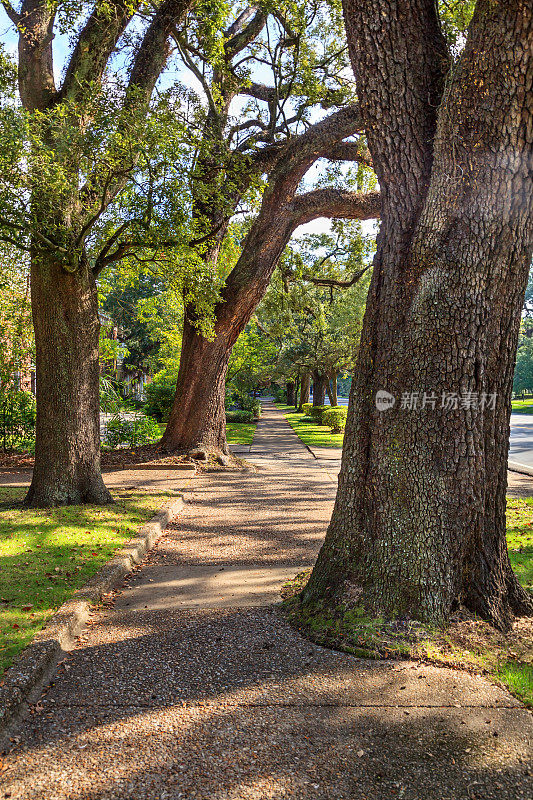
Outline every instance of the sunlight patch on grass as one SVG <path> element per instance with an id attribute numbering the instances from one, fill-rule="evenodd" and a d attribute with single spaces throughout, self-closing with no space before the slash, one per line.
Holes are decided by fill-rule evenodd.
<path id="1" fill-rule="evenodd" d="M 226 435 L 228 444 L 241 444 L 246 445 L 252 443 L 256 427 L 256 424 L 252 423 L 226 423 Z"/>
<path id="2" fill-rule="evenodd" d="M 276 404 L 276 407 L 284 412 L 285 417 L 300 439 L 304 444 L 310 447 L 342 448 L 344 435 L 343 433 L 337 434 L 333 434 L 327 426 L 319 425 L 313 420 L 303 414 L 295 412 L 294 407 L 280 404 Z"/>
<path id="3" fill-rule="evenodd" d="M 23 509 L 21 505 L 26 489 L 0 487 L 0 674 L 9 666 L 13 659 L 31 640 L 57 608 L 91 577 L 125 542 L 134 536 L 141 525 L 156 513 L 168 497 L 168 493 L 146 494 L 124 491 L 117 493 L 115 504 L 107 506 L 75 506 L 45 509 Z"/>
<path id="4" fill-rule="evenodd" d="M 512 692 L 511 693 L 523 701 L 528 707 L 533 708 L 533 664 L 508 661 L 509 662 L 499 665 L 495 670 L 495 677 Z"/>
<path id="5" fill-rule="evenodd" d="M 526 414 L 533 414 L 533 400 L 513 400 L 511 404 L 513 413 Z"/>

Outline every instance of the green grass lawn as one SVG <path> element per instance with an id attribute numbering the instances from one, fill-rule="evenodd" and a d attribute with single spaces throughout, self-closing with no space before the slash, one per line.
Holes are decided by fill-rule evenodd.
<path id="1" fill-rule="evenodd" d="M 245 444 L 243 445 L 251 444 L 252 442 L 256 427 L 256 424 L 252 423 L 226 423 L 226 434 L 228 444 Z M 166 423 L 160 423 L 161 434 L 163 434 L 166 427 Z"/>
<path id="2" fill-rule="evenodd" d="M 294 407 L 277 403 L 276 407 L 284 412 L 285 417 L 300 439 L 304 444 L 312 448 L 313 446 L 331 448 L 342 448 L 344 433 L 333 434 L 329 428 L 318 424 L 310 418 L 301 413 L 295 412 Z"/>
<path id="3" fill-rule="evenodd" d="M 125 491 L 115 495 L 117 503 L 105 507 L 85 506 L 45 509 L 23 509 L 20 504 L 26 491 L 21 488 L 0 488 L 0 674 L 9 666 L 13 659 L 31 640 L 57 608 L 88 580 L 115 551 L 136 533 L 141 524 L 155 514 L 168 497 L 166 493 L 144 494 Z"/>
<path id="4" fill-rule="evenodd" d="M 521 499 L 509 498 L 507 502 L 507 540 L 511 564 L 521 584 L 533 593 L 533 498 Z"/>
<path id="5" fill-rule="evenodd" d="M 514 413 L 527 414 L 533 414 L 533 400 L 512 400 L 512 410 Z"/>
<path id="6" fill-rule="evenodd" d="M 226 423 L 226 435 L 228 444 L 241 444 L 245 445 L 253 443 L 252 442 L 256 427 L 256 424 L 252 423 Z"/>

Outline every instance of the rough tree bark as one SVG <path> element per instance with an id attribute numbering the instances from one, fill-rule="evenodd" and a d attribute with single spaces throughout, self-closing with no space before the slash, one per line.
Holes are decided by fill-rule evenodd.
<path id="1" fill-rule="evenodd" d="M 338 395 L 337 378 L 338 376 L 335 370 L 331 374 L 331 406 L 338 406 Z"/>
<path id="2" fill-rule="evenodd" d="M 331 406 L 337 406 L 338 402 L 337 389 L 337 372 L 333 371 L 328 374 L 328 381 L 326 385 L 328 397 Z"/>
<path id="3" fill-rule="evenodd" d="M 66 271 L 63 264 L 41 252 L 36 252 L 32 258 L 31 279 L 32 310 L 36 348 L 36 396 L 47 400 L 37 404 L 35 465 L 31 485 L 26 498 L 26 504 L 38 507 L 86 503 L 104 504 L 112 500 L 102 480 L 100 469 L 99 383 L 99 328 L 97 295 L 94 277 L 86 260 L 72 273 Z"/>
<path id="4" fill-rule="evenodd" d="M 201 446 L 210 450 L 219 450 L 225 454 L 229 452 L 226 442 L 225 431 L 225 412 L 224 399 L 227 368 L 232 345 L 228 347 L 228 342 L 233 338 L 220 331 L 214 341 L 210 341 L 201 336 L 187 318 L 184 323 L 181 359 L 176 391 L 181 403 L 173 405 L 161 446 L 169 451 L 179 449 L 188 450 Z"/>
<path id="5" fill-rule="evenodd" d="M 309 403 L 310 393 L 310 373 L 306 371 L 302 373 L 301 380 L 300 395 L 299 400 L 298 411 L 301 412 L 303 411 L 302 405 Z"/>
<path id="6" fill-rule="evenodd" d="M 358 107 L 348 107 L 315 124 L 303 134 L 287 143 L 270 175 L 260 209 L 243 244 L 242 252 L 222 291 L 222 300 L 215 306 L 215 340 L 208 341 L 196 334 L 201 341 L 196 344 L 196 360 L 189 357 L 190 342 L 184 340 L 176 392 L 169 422 L 161 441 L 163 451 L 186 451 L 192 448 L 202 447 L 214 452 L 227 450 L 225 431 L 214 408 L 223 408 L 225 372 L 232 348 L 264 294 L 281 255 L 293 232 L 298 226 L 322 216 L 368 219 L 378 217 L 380 204 L 379 193 L 361 194 L 337 189 L 320 189 L 297 195 L 296 191 L 301 179 L 312 164 L 336 142 L 356 132 L 359 124 Z M 206 393 L 218 392 L 218 403 L 203 400 Z M 202 408 L 202 413 L 191 418 L 189 408 Z M 190 420 L 186 431 L 182 419 Z M 209 375 L 212 383 L 207 389 L 207 379 Z M 219 372 L 212 371 L 211 361 Z"/>
<path id="7" fill-rule="evenodd" d="M 286 395 L 287 405 L 296 406 L 296 396 L 295 385 L 294 381 L 288 381 L 286 388 Z"/>
<path id="8" fill-rule="evenodd" d="M 322 373 L 318 370 L 313 370 L 312 374 L 313 378 L 313 406 L 325 406 L 325 400 L 329 382 L 326 374 Z"/>
<path id="9" fill-rule="evenodd" d="M 533 209 L 531 183 L 533 168 L 533 9 L 529 0 L 479 0 L 470 28 L 466 48 L 444 85 L 448 62 L 433 0 L 344 0 L 346 27 L 370 149 L 382 191 L 382 223 L 357 367 L 352 387 L 337 499 L 326 538 L 302 601 L 337 604 L 349 584 L 360 593 L 360 603 L 375 613 L 443 623 L 460 604 L 504 629 L 515 613 L 531 613 L 533 606 L 511 570 L 505 538 L 506 470 L 512 379 L 519 323 L 533 244 Z M 388 391 L 397 401 L 382 412 L 375 406 L 378 391 Z M 387 39 L 380 37 L 386 19 Z"/>

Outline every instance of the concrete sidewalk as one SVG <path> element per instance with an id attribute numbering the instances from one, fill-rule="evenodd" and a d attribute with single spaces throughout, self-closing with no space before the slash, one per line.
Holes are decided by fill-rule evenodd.
<path id="1" fill-rule="evenodd" d="M 533 730 L 531 716 L 508 693 L 473 675 L 407 662 L 370 662 L 324 649 L 305 640 L 286 623 L 275 606 L 281 582 L 314 561 L 324 535 L 336 491 L 336 475 L 321 467 L 273 407 L 266 407 L 249 455 L 258 469 L 255 473 L 221 472 L 194 477 L 185 513 L 160 541 L 109 608 L 99 610 L 21 730 L 21 741 L 5 759 L 0 796 L 16 800 L 258 800 L 393 800 L 459 800 L 465 798 L 512 800 L 531 797 L 533 786 L 529 768 Z"/>

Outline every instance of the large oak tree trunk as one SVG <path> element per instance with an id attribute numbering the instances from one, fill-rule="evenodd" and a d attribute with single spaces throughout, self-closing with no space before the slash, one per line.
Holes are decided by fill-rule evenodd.
<path id="1" fill-rule="evenodd" d="M 36 390 L 37 410 L 35 463 L 32 482 L 26 498 L 26 504 L 40 507 L 84 503 L 111 503 L 111 497 L 102 480 L 100 466 L 99 391 L 99 327 L 96 285 L 88 264 L 84 260 L 74 272 L 67 272 L 62 264 L 51 255 L 41 252 L 33 252 L 31 269 L 31 295 L 36 347 Z"/>
<path id="2" fill-rule="evenodd" d="M 352 387 L 338 493 L 328 534 L 303 599 L 338 602 L 348 583 L 360 593 L 361 602 L 375 613 L 441 622 L 460 604 L 500 627 L 508 627 L 512 614 L 530 612 L 533 606 L 511 570 L 505 538 L 506 469 L 512 377 L 522 304 L 532 252 L 533 86 L 533 12 L 528 2 L 479 2 L 464 52 L 442 101 L 432 163 L 431 154 L 416 150 L 408 130 L 417 120 L 410 107 L 404 145 L 377 125 L 380 104 L 371 90 L 373 58 L 394 77 L 399 53 L 406 51 L 405 35 L 416 37 L 408 49 L 419 70 L 416 26 L 396 15 L 389 31 L 393 52 L 380 56 L 372 31 L 372 10 L 348 0 L 344 6 L 361 95 L 367 96 L 366 114 L 369 140 L 384 198 L 383 222 L 363 330 L 359 361 Z M 386 391 L 395 398 L 394 406 L 379 403 L 379 392 Z M 428 107 L 419 126 L 427 129 L 432 112 Z M 411 76 L 402 96 L 408 95 L 418 76 Z M 419 166 L 414 173 L 403 157 Z M 430 9 L 431 2 L 410 3 Z M 426 18 L 426 39 L 432 38 Z M 400 190 L 407 202 L 394 195 Z"/>
<path id="3" fill-rule="evenodd" d="M 328 386 L 328 376 L 322 373 L 317 370 L 313 370 L 313 406 L 324 406 L 325 404 L 326 393 Z"/>
<path id="4" fill-rule="evenodd" d="M 228 337 L 220 330 L 213 342 L 200 335 L 192 323 L 187 318 L 184 323 L 181 357 L 175 397 L 168 424 L 161 441 L 161 446 L 163 450 L 184 452 L 200 447 L 217 452 L 228 453 L 225 428 L 225 381 L 229 357 L 233 343 L 228 345 Z"/>

